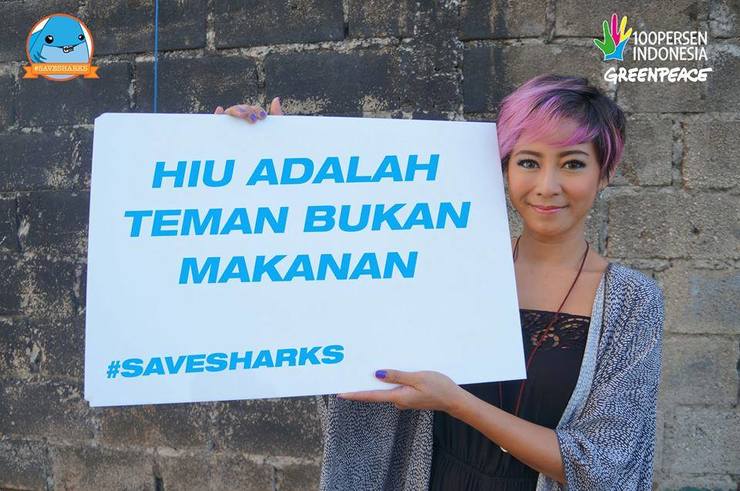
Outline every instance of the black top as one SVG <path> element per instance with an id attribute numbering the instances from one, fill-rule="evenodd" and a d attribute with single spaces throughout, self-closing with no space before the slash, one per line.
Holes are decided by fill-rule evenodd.
<path id="1" fill-rule="evenodd" d="M 483 490 L 503 490 L 512 491 L 535 490 L 539 473 L 501 450 L 499 446 L 471 426 L 443 412 L 434 411 L 433 452 L 430 491 L 447 490 L 474 491 Z M 538 349 L 529 368 L 518 417 L 552 429 L 556 427 L 565 409 L 577 382 L 591 317 L 561 313 L 544 342 Z M 499 399 L 499 384 L 494 382 L 460 385 L 477 397 L 510 413 L 514 413 L 521 380 L 502 382 L 503 407 Z M 531 309 L 520 309 L 520 314 L 526 361 L 542 331 L 556 313 Z"/>

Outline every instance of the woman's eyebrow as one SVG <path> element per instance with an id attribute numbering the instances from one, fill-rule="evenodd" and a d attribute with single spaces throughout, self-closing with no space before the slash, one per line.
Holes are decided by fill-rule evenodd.
<path id="1" fill-rule="evenodd" d="M 568 150 L 561 152 L 557 155 L 561 157 L 573 154 L 581 154 L 586 156 L 590 156 L 587 152 L 580 150 Z M 516 153 L 518 154 L 522 154 L 524 153 L 533 155 L 541 158 L 542 154 L 538 152 L 530 150 L 521 150 Z"/>
<path id="2" fill-rule="evenodd" d="M 521 150 L 516 153 L 518 154 L 529 154 L 533 155 L 537 157 L 542 157 L 542 154 L 538 152 L 529 150 Z"/>
<path id="3" fill-rule="evenodd" d="M 567 150 L 569 151 L 564 151 L 559 154 L 560 157 L 573 154 L 581 154 L 586 156 L 590 156 L 589 155 L 587 152 L 580 150 Z"/>

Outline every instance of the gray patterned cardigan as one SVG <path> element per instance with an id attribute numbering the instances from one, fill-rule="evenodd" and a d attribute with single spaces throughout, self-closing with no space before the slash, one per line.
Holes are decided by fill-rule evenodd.
<path id="1" fill-rule="evenodd" d="M 640 272 L 612 261 L 602 276 L 594 302 L 582 365 L 574 391 L 555 430 L 563 459 L 566 479 L 565 487 L 543 474 L 539 475 L 537 490 L 650 490 L 652 486 L 656 409 L 661 367 L 661 344 L 664 315 L 663 292 L 655 280 Z M 428 489 L 431 469 L 433 410 L 399 410 L 391 403 L 370 403 L 338 399 L 333 395 L 317 396 L 324 439 L 324 446 L 320 482 L 320 490 L 353 490 L 421 491 Z"/>

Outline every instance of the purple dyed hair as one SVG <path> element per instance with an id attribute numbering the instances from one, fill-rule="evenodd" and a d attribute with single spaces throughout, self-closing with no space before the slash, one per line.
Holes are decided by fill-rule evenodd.
<path id="1" fill-rule="evenodd" d="M 617 104 L 595 87 L 589 84 L 587 78 L 546 74 L 530 79 L 502 100 L 497 123 L 497 132 L 503 171 L 507 169 L 512 150 L 521 136 L 526 133 L 527 140 L 534 141 L 545 137 L 553 132 L 562 119 L 567 118 L 575 121 L 579 128 L 564 141 L 554 143 L 562 146 L 593 142 L 595 147 L 600 167 L 600 177 L 610 176 L 623 155 L 625 132 L 625 116 Z"/>

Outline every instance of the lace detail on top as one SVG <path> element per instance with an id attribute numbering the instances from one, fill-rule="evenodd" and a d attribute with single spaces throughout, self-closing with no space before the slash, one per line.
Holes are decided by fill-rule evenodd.
<path id="1" fill-rule="evenodd" d="M 590 322 L 590 317 L 560 312 L 527 370 L 526 385 L 520 380 L 460 385 L 474 396 L 509 413 L 513 413 L 518 404 L 521 389 L 521 404 L 518 417 L 544 427 L 554 429 L 563 415 L 578 379 Z M 461 490 L 470 491 L 496 490 L 501 491 L 530 491 L 536 489 L 540 473 L 509 454 L 502 452 L 499 446 L 474 428 L 444 412 L 435 412 L 433 420 L 433 451 L 429 491 Z M 532 353 L 538 338 L 557 313 L 531 309 L 520 309 L 520 314 L 525 360 Z"/>
<path id="2" fill-rule="evenodd" d="M 542 344 L 538 350 L 561 349 L 571 349 L 575 347 L 582 349 L 584 341 L 588 333 L 588 327 L 590 323 L 590 316 L 577 315 L 561 311 L 557 319 L 549 329 Z M 531 348 L 536 345 L 544 330 L 556 313 L 552 311 L 548 311 L 533 309 L 520 309 L 521 322 L 524 343 L 528 340 Z"/>

